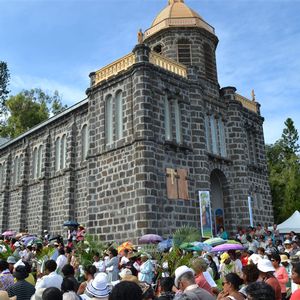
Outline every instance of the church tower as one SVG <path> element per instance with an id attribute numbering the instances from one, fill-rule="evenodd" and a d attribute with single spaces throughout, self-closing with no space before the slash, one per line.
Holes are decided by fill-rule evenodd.
<path id="1" fill-rule="evenodd" d="M 157 16 L 154 20 L 150 28 L 145 31 L 145 37 L 144 42 L 154 51 L 164 56 L 180 63 L 189 68 L 193 68 L 198 74 L 201 79 L 209 81 L 214 84 L 218 84 L 215 53 L 218 42 L 218 38 L 216 37 L 214 28 L 205 21 L 198 13 L 194 11 L 185 4 L 184 0 L 169 0 L 167 5 Z"/>

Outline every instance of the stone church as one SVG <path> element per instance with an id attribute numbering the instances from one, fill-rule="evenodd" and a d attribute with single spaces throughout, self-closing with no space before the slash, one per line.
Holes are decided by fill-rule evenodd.
<path id="1" fill-rule="evenodd" d="M 232 233 L 237 227 L 250 225 L 250 206 L 254 224 L 274 221 L 268 180 L 263 131 L 263 118 L 260 113 L 260 106 L 253 93 L 251 100 L 238 94 L 234 86 L 219 88 L 215 56 L 218 40 L 214 28 L 182 0 L 169 0 L 166 6 L 157 16 L 148 30 L 138 33 L 138 43 L 129 54 L 90 74 L 90 86 L 87 90 L 87 98 L 18 137 L 0 145 L 0 229 L 22 231 L 27 228 L 30 233 L 40 234 L 46 228 L 52 233 L 63 233 L 63 221 L 74 220 L 84 225 L 89 233 L 98 235 L 103 241 L 135 239 L 145 233 L 155 233 L 167 236 L 183 225 L 188 225 L 200 228 L 199 191 L 210 191 L 213 231 L 221 224 Z"/>

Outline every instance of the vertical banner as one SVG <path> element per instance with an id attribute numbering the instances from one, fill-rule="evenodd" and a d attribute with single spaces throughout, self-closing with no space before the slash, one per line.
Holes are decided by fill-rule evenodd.
<path id="1" fill-rule="evenodd" d="M 248 196 L 248 204 L 249 212 L 250 226 L 253 227 L 253 220 L 252 205 L 252 197 L 250 196 Z"/>
<path id="2" fill-rule="evenodd" d="M 213 237 L 212 236 L 212 218 L 211 213 L 210 196 L 210 192 L 208 191 L 199 191 L 199 201 L 200 211 L 201 231 L 202 237 L 209 238 Z"/>

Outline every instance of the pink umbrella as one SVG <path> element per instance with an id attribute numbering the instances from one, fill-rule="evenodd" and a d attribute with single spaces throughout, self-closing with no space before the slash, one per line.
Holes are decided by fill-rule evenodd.
<path id="1" fill-rule="evenodd" d="M 7 236 L 10 237 L 15 235 L 17 233 L 14 231 L 8 230 L 2 233 L 3 236 Z"/>
<path id="2" fill-rule="evenodd" d="M 225 244 L 224 244 L 213 247 L 211 251 L 214 252 L 222 252 L 232 250 L 244 250 L 244 247 L 240 244 L 231 244 L 227 243 Z"/>
<path id="3" fill-rule="evenodd" d="M 163 239 L 161 236 L 154 234 L 147 234 L 145 235 L 144 235 L 138 240 L 142 243 L 148 244 L 151 243 L 158 243 L 164 240 Z"/>

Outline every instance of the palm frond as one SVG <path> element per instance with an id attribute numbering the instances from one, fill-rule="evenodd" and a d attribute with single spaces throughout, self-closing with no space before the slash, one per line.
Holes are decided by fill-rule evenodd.
<path id="1" fill-rule="evenodd" d="M 187 242 L 185 243 L 191 242 L 200 241 L 201 237 L 200 230 L 196 228 L 188 226 L 184 226 L 178 229 L 177 229 L 173 235 L 173 243 L 174 247 L 179 247 L 182 243 Z"/>

